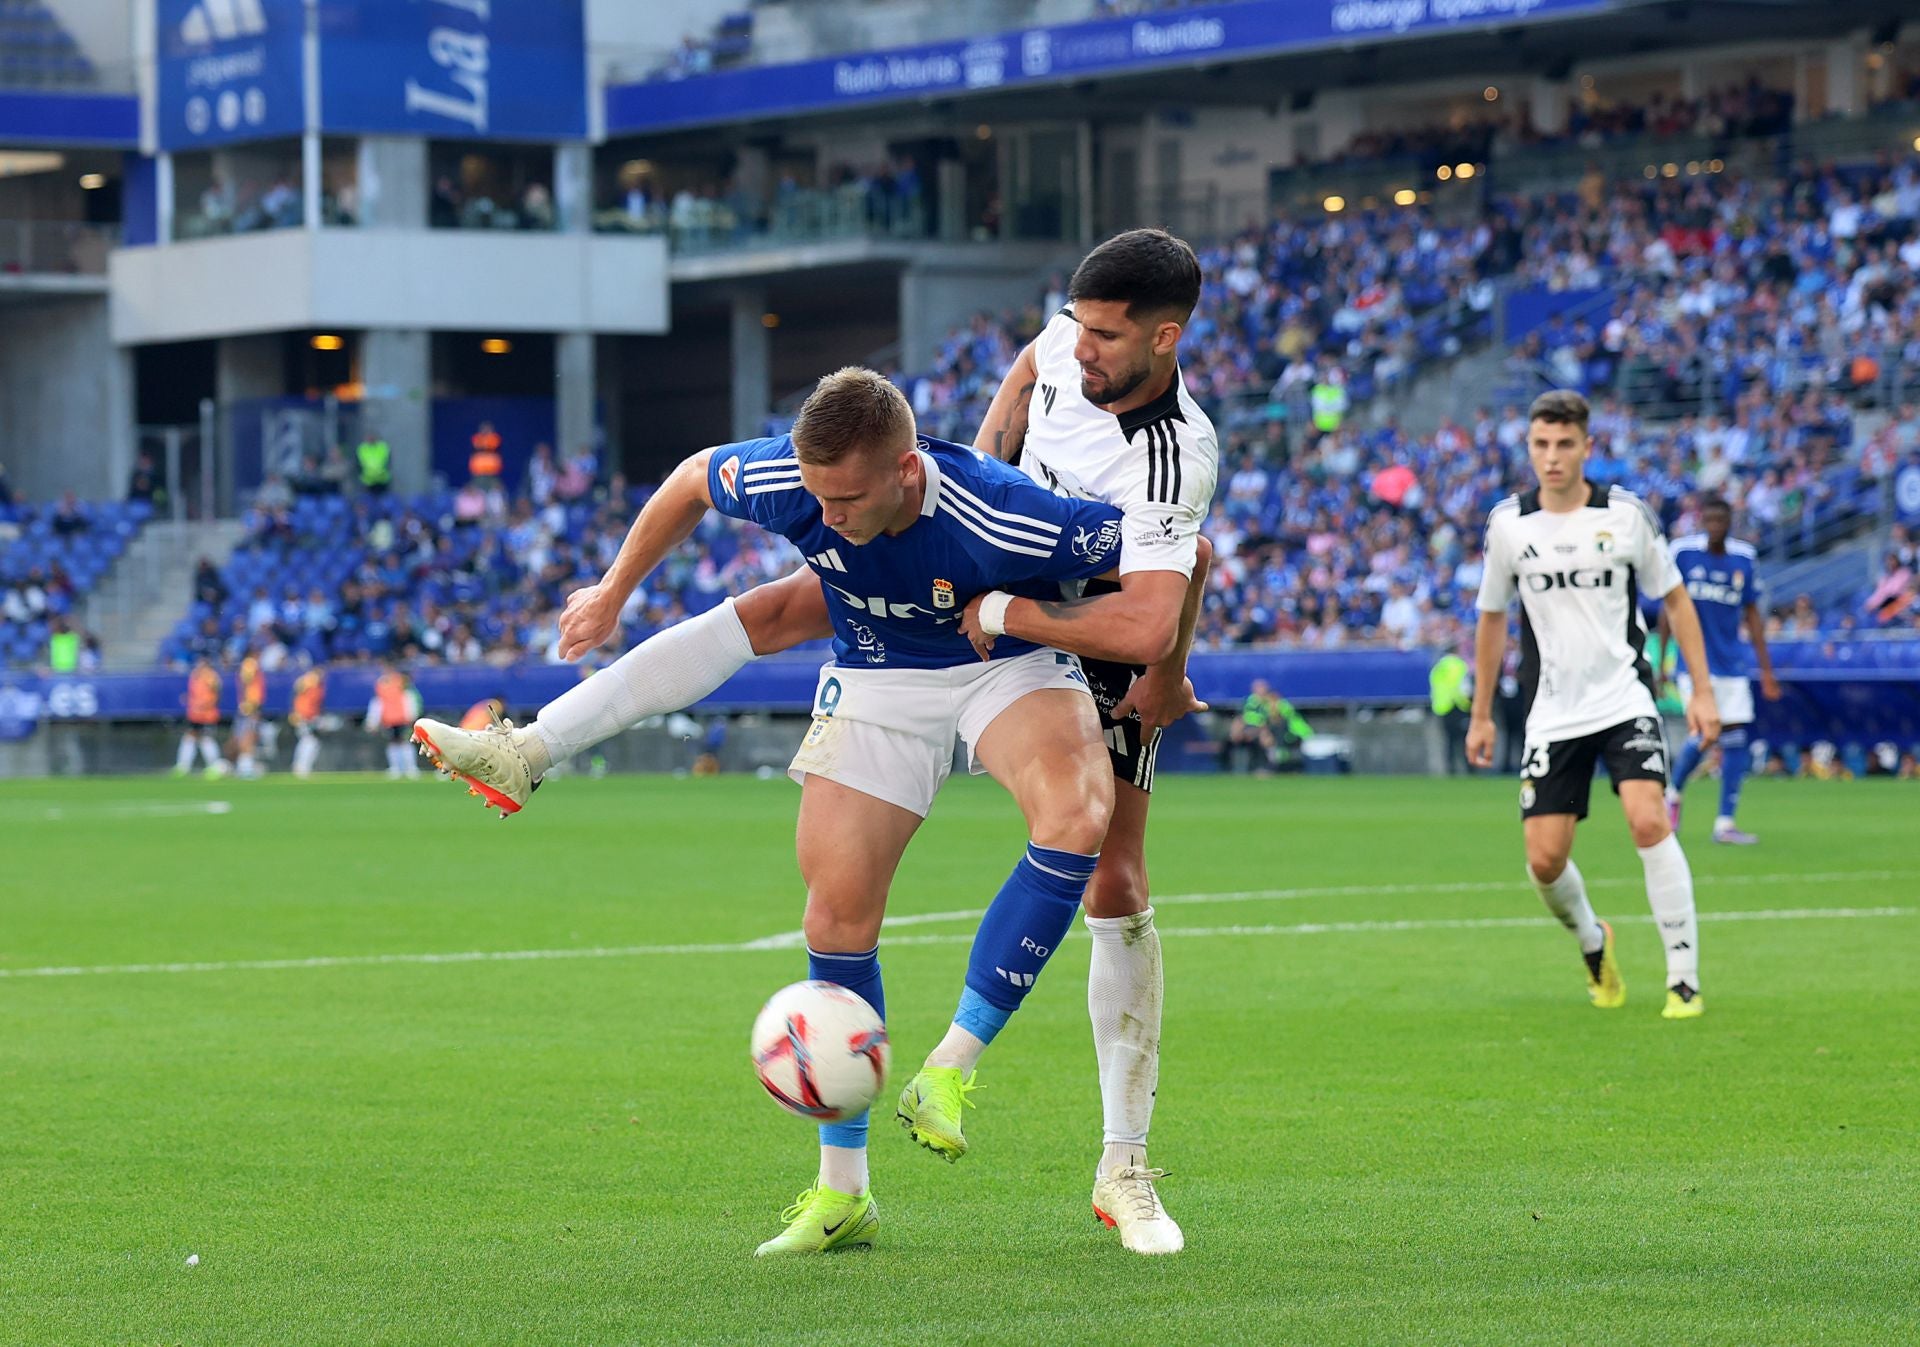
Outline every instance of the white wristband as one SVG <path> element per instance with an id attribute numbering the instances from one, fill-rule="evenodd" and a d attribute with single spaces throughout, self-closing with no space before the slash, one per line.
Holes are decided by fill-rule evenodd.
<path id="1" fill-rule="evenodd" d="M 1005 592 L 993 591 L 983 596 L 979 610 L 979 622 L 982 632 L 991 636 L 1005 635 L 1005 621 L 1007 612 L 1014 596 Z"/>

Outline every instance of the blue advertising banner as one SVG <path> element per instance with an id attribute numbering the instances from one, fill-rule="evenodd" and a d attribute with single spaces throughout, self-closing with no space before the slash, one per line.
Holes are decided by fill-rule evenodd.
<path id="1" fill-rule="evenodd" d="M 305 127 L 305 90 L 303 52 L 305 17 L 302 0 L 157 0 L 157 138 L 161 148 L 174 151 L 301 135 Z"/>
<path id="2" fill-rule="evenodd" d="M 140 110 L 137 96 L 115 94 L 46 93 L 18 90 L 0 90 L 0 140 L 10 145 L 41 144 L 60 146 L 99 146 L 132 150 L 140 144 Z"/>
<path id="3" fill-rule="evenodd" d="M 465 139 L 569 140 L 586 138 L 586 54 L 583 0 L 321 0 L 319 11 L 322 124 L 328 131 L 436 136 Z"/>
<path id="4" fill-rule="evenodd" d="M 863 53 L 793 64 L 750 67 L 701 76 L 606 88 L 606 123 L 610 134 L 1034 85 L 1323 46 L 1437 33 L 1601 10 L 1612 0 L 1242 0 L 1233 4 L 1188 8 L 1159 14 L 997 34 L 971 40 Z"/>

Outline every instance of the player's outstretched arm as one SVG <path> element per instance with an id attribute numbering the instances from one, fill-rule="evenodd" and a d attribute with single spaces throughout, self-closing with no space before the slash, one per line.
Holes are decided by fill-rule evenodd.
<path id="1" fill-rule="evenodd" d="M 1683 584 L 1676 584 L 1663 598 L 1664 610 L 1692 680 L 1692 693 L 1686 710 L 1689 732 L 1699 737 L 1703 748 L 1717 740 L 1720 730 L 1720 721 L 1705 652 L 1703 635 L 1697 612 Z"/>
<path id="2" fill-rule="evenodd" d="M 971 638 L 1006 634 L 1084 657 L 1128 664 L 1157 665 L 1170 658 L 1175 649 L 1183 606 L 1193 580 L 1177 571 L 1142 571 L 1131 572 L 1120 577 L 1121 592 L 1077 599 L 1052 601 L 1013 597 L 997 615 L 986 605 L 990 599 L 1008 600 L 1005 594 L 977 596 L 968 606 L 960 629 Z M 1205 579 L 1196 566 L 1196 576 L 1202 585 Z"/>
<path id="3" fill-rule="evenodd" d="M 1144 674 L 1134 680 L 1127 693 L 1112 713 L 1115 719 L 1124 719 L 1129 713 L 1137 713 L 1147 734 L 1171 724 L 1187 714 L 1209 708 L 1195 696 L 1186 672 L 1198 619 L 1204 604 L 1205 585 L 1211 564 L 1212 545 L 1204 535 L 1196 537 L 1197 553 L 1181 611 L 1174 649 L 1164 660 L 1148 666 Z"/>
<path id="4" fill-rule="evenodd" d="M 1743 615 L 1745 627 L 1753 649 L 1760 680 L 1763 699 L 1770 701 L 1779 701 L 1782 695 L 1780 686 L 1776 677 L 1766 636 L 1764 617 L 1758 605 L 1750 603 L 1745 606 Z"/>
<path id="5" fill-rule="evenodd" d="M 1038 382 L 1037 364 L 1033 344 L 1029 342 L 997 389 L 974 442 L 974 448 L 990 457 L 1009 462 L 1018 457 L 1028 430 L 1031 396 Z"/>
<path id="6" fill-rule="evenodd" d="M 1503 611 L 1484 611 L 1479 612 L 1475 643 L 1475 679 L 1466 749 L 1469 764 L 1487 769 L 1493 765 L 1497 734 L 1492 715 L 1493 696 L 1497 688 L 1507 640 L 1507 614 Z"/>
<path id="7" fill-rule="evenodd" d="M 573 661 L 605 643 L 617 630 L 622 607 L 637 585 L 660 564 L 669 551 L 690 536 L 712 503 L 707 474 L 713 450 L 705 449 L 683 460 L 642 508 L 611 567 L 597 584 L 586 586 L 570 595 L 559 621 L 559 646 L 562 659 Z"/>

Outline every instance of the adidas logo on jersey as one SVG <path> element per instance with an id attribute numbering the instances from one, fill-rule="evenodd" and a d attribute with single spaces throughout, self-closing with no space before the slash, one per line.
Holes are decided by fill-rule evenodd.
<path id="1" fill-rule="evenodd" d="M 1043 403 L 1043 415 L 1051 413 L 1058 391 L 1057 387 L 1042 382 L 1039 387 Z"/>
<path id="2" fill-rule="evenodd" d="M 847 568 L 841 559 L 836 549 L 829 549 L 819 554 L 805 558 L 810 564 L 821 570 L 830 570 L 845 573 Z"/>
<path id="3" fill-rule="evenodd" d="M 1537 548 L 1530 543 L 1521 554 L 1519 559 L 1523 561 L 1528 560 L 1537 559 L 1539 555 Z"/>

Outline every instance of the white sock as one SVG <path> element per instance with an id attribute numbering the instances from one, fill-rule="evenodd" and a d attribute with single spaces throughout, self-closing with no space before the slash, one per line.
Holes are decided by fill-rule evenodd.
<path id="1" fill-rule="evenodd" d="M 548 766 L 584 751 L 649 717 L 687 708 L 713 692 L 754 657 L 751 642 L 735 610 L 734 600 L 730 597 L 719 606 L 658 633 L 542 708 L 530 731 L 548 751 Z M 529 745 L 517 740 L 525 753 Z"/>
<path id="2" fill-rule="evenodd" d="M 1544 904 L 1568 929 L 1577 935 L 1582 953 L 1594 953 L 1604 948 L 1604 933 L 1588 901 L 1583 878 L 1576 864 L 1569 858 L 1560 876 L 1550 883 L 1542 882 L 1529 864 L 1528 874 Z"/>
<path id="3" fill-rule="evenodd" d="M 386 752 L 388 774 L 397 778 L 405 774 L 405 766 L 404 755 L 407 750 L 404 745 L 390 743 L 387 747 Z"/>
<path id="4" fill-rule="evenodd" d="M 1097 1171 L 1100 1175 L 1110 1173 L 1117 1169 L 1130 1167 L 1144 1169 L 1148 1167 L 1145 1143 L 1108 1141 L 1104 1146 L 1102 1157 Z"/>
<path id="5" fill-rule="evenodd" d="M 956 1067 L 965 1075 L 973 1071 L 988 1045 L 973 1033 L 956 1023 L 950 1023 L 944 1037 L 927 1058 L 925 1064 L 930 1067 Z"/>
<path id="6" fill-rule="evenodd" d="M 211 734 L 204 733 L 199 736 L 199 745 L 205 765 L 209 768 L 216 768 L 223 760 L 220 754 L 218 746 Z"/>
<path id="7" fill-rule="evenodd" d="M 176 755 L 176 771 L 185 772 L 191 768 L 198 740 L 194 734 L 190 733 L 183 737 Z"/>
<path id="8" fill-rule="evenodd" d="M 818 1180 L 821 1186 L 852 1196 L 863 1195 L 867 1191 L 869 1182 L 867 1149 L 822 1145 Z"/>
<path id="9" fill-rule="evenodd" d="M 239 756 L 238 765 L 238 771 L 243 775 L 249 775 L 257 770 L 257 764 L 253 753 L 243 753 Z"/>
<path id="10" fill-rule="evenodd" d="M 1152 907 L 1140 913 L 1116 918 L 1084 917 L 1084 923 L 1093 937 L 1087 997 L 1101 1086 L 1104 1138 L 1110 1152 L 1117 1143 L 1144 1152 L 1154 1106 L 1157 1083 L 1164 986 L 1161 946 L 1153 921 Z"/>
<path id="11" fill-rule="evenodd" d="M 1649 903 L 1666 949 L 1669 988 L 1683 981 L 1699 991 L 1697 923 L 1690 866 L 1676 837 L 1670 835 L 1654 846 L 1638 849 L 1643 864 Z"/>
<path id="12" fill-rule="evenodd" d="M 293 770 L 296 775 L 305 776 L 311 774 L 320 746 L 317 736 L 309 734 L 301 734 L 296 745 L 293 764 Z"/>

